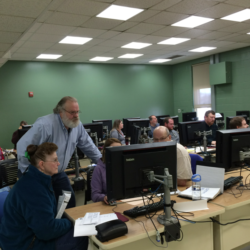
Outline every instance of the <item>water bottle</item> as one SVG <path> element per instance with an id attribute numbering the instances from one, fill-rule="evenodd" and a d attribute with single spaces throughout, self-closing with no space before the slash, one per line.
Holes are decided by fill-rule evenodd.
<path id="1" fill-rule="evenodd" d="M 193 175 L 191 179 L 192 183 L 192 200 L 195 201 L 200 200 L 201 198 L 201 176 L 198 174 L 194 174 L 196 175 Z"/>

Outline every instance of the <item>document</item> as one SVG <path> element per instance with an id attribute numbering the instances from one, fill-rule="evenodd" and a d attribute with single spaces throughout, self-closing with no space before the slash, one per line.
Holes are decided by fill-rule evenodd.
<path id="1" fill-rule="evenodd" d="M 71 192 L 62 190 L 63 194 L 61 197 L 60 195 L 58 201 L 57 212 L 56 219 L 60 219 L 62 216 L 71 197 Z"/>
<path id="2" fill-rule="evenodd" d="M 88 224 L 97 224 L 99 222 L 100 212 L 95 212 L 97 213 L 86 213 L 85 218 L 84 216 L 83 224 L 87 225 Z"/>
<path id="3" fill-rule="evenodd" d="M 198 200 L 200 201 L 196 201 L 184 202 L 174 203 L 174 209 L 178 211 L 185 212 L 190 212 L 202 210 L 208 209 L 207 204 L 207 200 Z"/>

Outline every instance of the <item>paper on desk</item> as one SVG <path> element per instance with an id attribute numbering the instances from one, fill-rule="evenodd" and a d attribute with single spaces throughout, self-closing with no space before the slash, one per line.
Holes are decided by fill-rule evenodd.
<path id="1" fill-rule="evenodd" d="M 208 209 L 207 204 L 207 200 L 198 200 L 200 201 L 196 201 L 182 202 L 174 203 L 174 209 L 178 211 L 187 212 L 197 211 L 202 210 Z"/>
<path id="2" fill-rule="evenodd" d="M 84 217 L 80 218 L 75 221 L 74 232 L 74 237 L 86 236 L 97 235 L 97 232 L 95 228 L 96 226 L 97 225 L 110 221 L 119 219 L 115 213 L 111 213 L 109 214 L 104 214 L 99 216 L 99 222 L 96 224 L 86 225 L 84 223 Z"/>
<path id="3" fill-rule="evenodd" d="M 83 223 L 84 224 L 86 225 L 91 224 L 97 224 L 99 222 L 100 212 L 95 212 L 97 213 L 86 213 L 85 217 L 82 218 L 84 218 Z"/>

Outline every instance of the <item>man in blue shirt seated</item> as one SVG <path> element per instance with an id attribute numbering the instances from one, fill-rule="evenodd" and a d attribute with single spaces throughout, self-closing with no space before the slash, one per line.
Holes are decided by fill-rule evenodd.
<path id="1" fill-rule="evenodd" d="M 174 130 L 174 120 L 170 117 L 166 117 L 164 120 L 164 125 L 167 129 L 168 128 L 172 140 L 177 142 L 178 144 L 179 142 L 179 136 L 178 132 Z"/>
<path id="2" fill-rule="evenodd" d="M 148 132 L 149 137 L 151 137 L 152 139 L 153 135 L 154 129 L 158 127 L 159 125 L 158 121 L 156 116 L 152 115 L 150 116 L 149 117 L 149 123 L 150 121 L 149 126 L 151 129 L 152 130 Z"/>
<path id="3" fill-rule="evenodd" d="M 100 152 L 91 139 L 85 130 L 79 118 L 79 107 L 78 102 L 75 98 L 68 96 L 62 98 L 54 109 L 52 114 L 38 118 L 31 128 L 28 131 L 19 141 L 17 144 L 18 163 L 19 173 L 24 173 L 28 167 L 29 163 L 25 156 L 25 152 L 28 145 L 32 144 L 36 145 L 40 145 L 45 142 L 50 142 L 55 143 L 58 147 L 57 153 L 60 164 L 57 175 L 56 173 L 52 178 L 52 183 L 57 201 L 59 196 L 62 195 L 62 190 L 71 191 L 72 195 L 67 207 L 68 208 L 75 207 L 75 199 L 74 192 L 70 184 L 68 177 L 64 171 L 67 167 L 71 157 L 76 147 L 76 146 L 85 154 L 96 163 L 102 156 Z"/>
<path id="4" fill-rule="evenodd" d="M 218 130 L 218 126 L 215 123 L 215 112 L 212 110 L 207 110 L 204 117 L 205 126 L 205 130 L 208 131 L 212 130 L 212 135 L 207 135 L 207 141 L 208 145 L 216 145 L 216 131 Z"/>

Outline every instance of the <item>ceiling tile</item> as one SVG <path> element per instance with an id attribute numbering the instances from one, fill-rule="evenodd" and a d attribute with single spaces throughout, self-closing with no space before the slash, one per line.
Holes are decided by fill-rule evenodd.
<path id="1" fill-rule="evenodd" d="M 131 21 L 138 22 L 142 22 L 147 19 L 148 19 L 153 16 L 161 12 L 154 10 L 146 10 L 133 17 L 128 20 Z"/>
<path id="2" fill-rule="evenodd" d="M 118 40 L 107 40 L 101 43 L 102 46 L 107 46 L 113 48 L 111 47 L 115 48 L 120 47 L 124 45 L 124 41 Z"/>
<path id="3" fill-rule="evenodd" d="M 146 9 L 151 7 L 161 2 L 161 0 L 116 0 L 113 4 L 129 7 L 139 8 Z"/>
<path id="4" fill-rule="evenodd" d="M 67 52 L 77 49 L 78 47 L 82 47 L 83 45 L 66 44 L 63 44 L 55 43 L 51 46 L 47 48 L 54 50 L 58 50 Z"/>
<path id="5" fill-rule="evenodd" d="M 208 32 L 207 30 L 195 29 L 191 29 L 189 30 L 188 30 L 182 33 L 177 35 L 178 37 L 187 38 L 194 38 L 207 34 Z"/>
<path id="6" fill-rule="evenodd" d="M 186 29 L 188 28 L 179 27 L 167 26 L 167 27 L 160 30 L 156 32 L 152 33 L 152 35 L 156 35 L 168 37 L 172 37 L 182 33 L 188 30 Z"/>
<path id="7" fill-rule="evenodd" d="M 122 32 L 127 30 L 133 27 L 139 23 L 135 22 L 132 22 L 126 21 L 114 28 L 112 29 L 116 31 L 120 31 Z"/>
<path id="8" fill-rule="evenodd" d="M 8 59 L 2 58 L 0 58 L 0 63 L 3 64 L 8 61 Z"/>
<path id="9" fill-rule="evenodd" d="M 32 42 L 28 41 L 24 43 L 22 47 L 27 48 L 41 48 L 45 49 L 51 47 L 54 43 L 37 42 Z"/>
<path id="10" fill-rule="evenodd" d="M 30 18 L 20 17 L 16 17 L 0 15 L 0 31 L 18 32 L 23 32 L 31 25 L 34 20 L 35 19 Z"/>
<path id="11" fill-rule="evenodd" d="M 116 0 L 93 0 L 91 1 L 104 2 L 108 3 L 112 3 Z"/>
<path id="12" fill-rule="evenodd" d="M 101 53 L 107 52 L 111 50 L 112 50 L 112 48 L 107 46 L 102 46 L 96 45 L 98 46 L 94 46 L 88 49 L 88 51 L 90 51 L 103 52 Z"/>
<path id="13" fill-rule="evenodd" d="M 128 32 L 135 33 L 143 34 L 147 35 L 151 34 L 156 31 L 161 29 L 165 27 L 162 25 L 149 24 L 145 23 L 141 23 L 128 30 Z"/>
<path id="14" fill-rule="evenodd" d="M 179 21 L 188 17 L 187 15 L 171 13 L 172 12 L 170 12 L 163 11 L 158 14 L 150 18 L 145 21 L 146 23 L 155 24 L 170 25 L 174 23 Z"/>
<path id="15" fill-rule="evenodd" d="M 197 16 L 212 18 L 221 18 L 228 15 L 232 14 L 241 10 L 243 10 L 243 8 L 242 7 L 234 6 L 228 4 L 220 3 L 220 4 L 213 6 L 205 10 L 199 11 L 201 12 L 196 13 L 196 17 Z"/>
<path id="16" fill-rule="evenodd" d="M 58 25 L 50 24 L 42 24 L 41 27 L 35 32 L 37 33 L 57 35 L 64 35 L 66 36 L 75 29 L 74 27 Z"/>
<path id="17" fill-rule="evenodd" d="M 151 9 L 158 10 L 165 10 L 170 7 L 177 4 L 183 0 L 163 0 L 163 1 L 158 4 L 157 4 L 152 7 L 151 8 Z"/>
<path id="18" fill-rule="evenodd" d="M 13 44 L 1 43 L 0 44 L 0 51 L 3 52 L 7 51 L 9 48 L 10 50 L 10 48 L 12 45 Z"/>
<path id="19" fill-rule="evenodd" d="M 29 39 L 29 41 L 32 41 L 37 42 L 35 41 L 42 42 L 46 42 L 57 43 L 63 39 L 65 37 L 63 36 L 56 36 L 54 35 L 40 34 L 39 33 L 37 34 L 32 35 Z"/>
<path id="20" fill-rule="evenodd" d="M 107 31 L 105 30 L 97 29 L 81 28 L 79 27 L 77 28 L 68 34 L 71 36 L 75 36 L 86 37 L 95 38 L 105 33 Z"/>
<path id="21" fill-rule="evenodd" d="M 41 27 L 42 24 L 40 23 L 34 23 L 27 32 L 34 33 L 32 32 L 36 32 L 37 29 Z"/>
<path id="22" fill-rule="evenodd" d="M 144 35 L 140 34 L 136 34 L 124 32 L 125 33 L 122 33 L 112 38 L 112 39 L 116 40 L 120 40 L 126 42 L 131 41 L 131 42 L 136 40 L 142 37 L 144 37 Z"/>
<path id="23" fill-rule="evenodd" d="M 234 33 L 233 32 L 239 33 L 240 31 L 250 29 L 250 25 L 246 23 L 236 23 L 228 27 L 220 29 L 219 31 Z"/>
<path id="24" fill-rule="evenodd" d="M 19 37 L 20 39 L 21 33 L 13 32 L 4 32 L 0 31 L 0 43 L 14 43 L 16 42 Z"/>
<path id="25" fill-rule="evenodd" d="M 39 54 L 43 53 L 46 49 L 42 48 L 32 48 L 23 47 L 19 48 L 17 51 L 16 49 L 16 53 L 23 54 L 27 54 L 32 53 Z"/>
<path id="26" fill-rule="evenodd" d="M 250 6 L 250 0 L 236 0 L 238 1 L 232 0 L 229 0 L 225 1 L 225 3 L 238 6 L 249 8 Z"/>
<path id="27" fill-rule="evenodd" d="M 39 23 L 43 23 L 53 15 L 55 13 L 52 11 L 46 11 L 44 12 L 38 17 L 36 21 Z"/>
<path id="28" fill-rule="evenodd" d="M 217 38 L 216 40 L 230 41 L 232 41 L 228 39 L 232 38 L 236 36 L 240 36 L 239 35 L 238 33 L 234 33 L 226 36 L 225 36 Z"/>
<path id="29" fill-rule="evenodd" d="M 23 34 L 20 39 L 20 41 L 26 41 L 35 33 L 26 32 L 28 33 Z"/>
<path id="30" fill-rule="evenodd" d="M 141 38 L 140 38 L 137 40 L 135 41 L 138 42 L 151 43 L 156 44 L 168 38 L 161 36 L 154 36 L 148 35 L 146 36 L 145 36 Z"/>
<path id="31" fill-rule="evenodd" d="M 118 35 L 119 34 L 121 34 L 121 32 L 113 31 L 106 31 L 106 32 L 98 36 L 98 38 L 105 39 L 109 39 L 114 37 Z"/>
<path id="32" fill-rule="evenodd" d="M 218 30 L 232 25 L 232 22 L 230 22 L 226 20 L 217 19 L 215 20 L 214 20 L 205 24 L 198 26 L 199 29 L 206 30 Z"/>
<path id="33" fill-rule="evenodd" d="M 225 36 L 232 34 L 230 33 L 224 32 L 212 31 L 214 32 L 210 32 L 204 35 L 198 37 L 198 39 L 206 39 L 210 40 L 219 38 Z"/>
<path id="34" fill-rule="evenodd" d="M 226 39 L 233 42 L 235 42 L 250 43 L 250 36 L 246 34 L 244 35 L 240 35 L 238 34 L 237 36 Z"/>
<path id="35" fill-rule="evenodd" d="M 84 15 L 89 16 L 95 16 L 101 12 L 105 9 L 110 6 L 108 3 L 104 3 L 85 0 L 69 0 L 71 1 L 67 1 L 58 8 L 59 11 L 62 12 L 76 14 Z"/>
<path id="36" fill-rule="evenodd" d="M 82 25 L 81 26 L 83 27 L 97 29 L 101 29 L 108 30 L 114 28 L 122 23 L 123 21 L 111 19 L 101 18 L 94 17 L 90 19 Z"/>
<path id="37" fill-rule="evenodd" d="M 24 59 L 33 60 L 38 56 L 36 53 L 28 53 L 30 54 L 26 53 L 25 54 L 21 53 L 14 53 L 13 55 L 12 53 L 11 59 L 15 60 L 19 59 L 20 60 Z"/>

